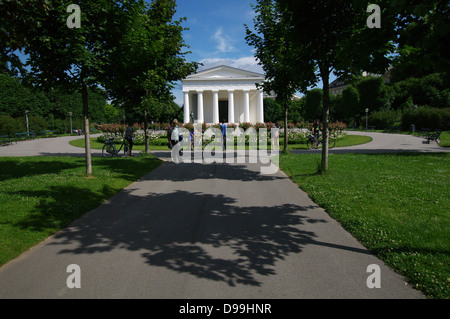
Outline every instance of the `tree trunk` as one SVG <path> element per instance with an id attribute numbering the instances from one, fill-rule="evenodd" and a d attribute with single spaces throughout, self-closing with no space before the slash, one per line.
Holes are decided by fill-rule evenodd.
<path id="1" fill-rule="evenodd" d="M 284 142 L 283 153 L 286 154 L 287 154 L 288 142 L 288 101 L 284 101 Z"/>
<path id="2" fill-rule="evenodd" d="M 328 149 L 329 135 L 329 115 L 330 111 L 329 100 L 329 74 L 328 67 L 324 68 L 321 68 L 321 75 L 323 83 L 323 115 L 322 146 L 322 151 L 321 172 L 323 173 L 327 172 L 328 168 L 328 153 L 329 147 Z"/>
<path id="3" fill-rule="evenodd" d="M 149 154 L 150 152 L 149 142 L 148 129 L 149 125 L 148 124 L 148 115 L 147 111 L 144 111 L 144 125 L 145 143 L 145 154 Z"/>
<path id="4" fill-rule="evenodd" d="M 84 120 L 85 143 L 86 165 L 86 175 L 90 176 L 91 174 L 92 176 L 92 162 L 91 155 L 90 138 L 89 117 L 88 94 L 87 86 L 83 82 L 82 89 L 83 112 Z"/>

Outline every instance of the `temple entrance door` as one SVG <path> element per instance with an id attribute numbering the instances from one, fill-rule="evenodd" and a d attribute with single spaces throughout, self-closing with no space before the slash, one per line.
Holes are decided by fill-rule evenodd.
<path id="1" fill-rule="evenodd" d="M 228 101 L 226 100 L 222 101 L 219 101 L 219 120 L 221 124 L 224 119 L 226 123 L 227 121 L 228 123 L 228 116 L 229 112 L 228 107 Z"/>

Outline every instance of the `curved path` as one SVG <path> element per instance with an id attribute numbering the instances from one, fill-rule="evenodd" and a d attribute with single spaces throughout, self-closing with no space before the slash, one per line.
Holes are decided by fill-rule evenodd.
<path id="1" fill-rule="evenodd" d="M 424 143 L 425 139 L 420 137 L 402 134 L 393 134 L 370 132 L 365 132 L 349 131 L 348 135 L 357 135 L 368 136 L 372 138 L 371 142 L 364 144 L 352 146 L 335 148 L 328 152 L 336 154 L 343 153 L 387 153 L 410 152 L 422 152 L 426 153 L 437 152 L 450 152 L 450 148 L 441 147 L 435 142 L 430 142 L 430 144 Z M 302 153 L 321 152 L 321 150 L 298 150 L 290 152 L 294 153 Z"/>
<path id="2" fill-rule="evenodd" d="M 0 146 L 0 157 L 11 157 L 34 156 L 85 156 L 85 152 L 84 148 L 75 147 L 69 144 L 70 141 L 85 138 L 82 136 L 68 136 L 64 137 L 45 138 L 22 141 L 6 146 Z M 93 156 L 97 156 L 101 155 L 101 150 L 96 150 L 92 149 L 91 152 Z M 94 137 L 97 135 L 93 135 L 90 137 Z"/>
<path id="3" fill-rule="evenodd" d="M 349 131 L 348 135 L 362 135 L 371 137 L 372 141 L 366 144 L 337 148 L 330 150 L 330 153 L 378 153 L 411 152 L 450 152 L 450 148 L 441 147 L 434 142 L 427 144 L 423 143 L 425 139 L 414 136 L 402 134 L 393 134 L 370 132 L 365 132 Z M 0 146 L 0 157 L 44 156 L 85 156 L 84 149 L 73 146 L 69 144 L 70 141 L 83 138 L 79 136 L 73 136 L 69 137 L 47 138 L 23 141 L 7 146 Z M 161 158 L 166 160 L 170 160 L 170 151 L 152 151 L 152 153 Z M 321 152 L 321 150 L 295 150 L 291 153 L 302 153 Z M 101 156 L 101 150 L 91 149 L 92 156 Z"/>

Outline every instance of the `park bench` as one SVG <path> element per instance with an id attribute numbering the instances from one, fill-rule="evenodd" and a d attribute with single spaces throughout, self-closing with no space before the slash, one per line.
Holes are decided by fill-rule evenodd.
<path id="1" fill-rule="evenodd" d="M 15 133 L 16 137 L 16 139 L 20 140 L 28 138 L 34 138 L 35 136 L 35 135 L 34 131 L 30 131 L 32 132 L 27 132 Z"/>
<path id="2" fill-rule="evenodd" d="M 431 129 L 426 128 L 422 128 L 419 130 L 415 130 L 414 135 L 415 136 L 420 137 L 424 137 L 430 133 L 431 131 Z"/>
<path id="3" fill-rule="evenodd" d="M 388 132 L 400 132 L 400 127 L 396 126 L 389 126 L 387 129 Z"/>
<path id="4" fill-rule="evenodd" d="M 41 131 L 41 136 L 50 136 L 55 134 L 55 131 Z"/>
<path id="5" fill-rule="evenodd" d="M 5 146 L 11 144 L 12 144 L 13 140 L 14 139 L 9 138 L 9 136 L 7 135 L 4 135 L 0 136 L 0 144 L 1 146 Z"/>
<path id="6" fill-rule="evenodd" d="M 374 131 L 376 127 L 374 126 L 367 126 L 367 129 L 371 131 Z"/>
<path id="7" fill-rule="evenodd" d="M 424 135 L 425 141 L 422 142 L 425 144 L 430 144 L 431 141 L 438 143 L 440 142 L 440 138 L 441 132 L 442 131 L 438 130 L 434 132 L 432 131 L 428 132 L 425 136 Z"/>

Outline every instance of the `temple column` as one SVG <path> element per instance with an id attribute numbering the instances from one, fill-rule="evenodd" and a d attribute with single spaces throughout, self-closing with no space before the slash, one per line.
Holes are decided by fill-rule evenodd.
<path id="1" fill-rule="evenodd" d="M 198 123 L 203 123 L 204 121 L 204 108 L 203 95 L 203 91 L 198 91 Z"/>
<path id="2" fill-rule="evenodd" d="M 189 92 L 187 91 L 186 91 L 182 93 L 184 93 L 184 123 L 186 124 L 190 122 L 190 109 Z"/>
<path id="3" fill-rule="evenodd" d="M 228 93 L 228 109 L 229 107 L 228 114 L 229 118 L 228 121 L 230 124 L 234 123 L 234 90 L 229 90 Z"/>
<path id="4" fill-rule="evenodd" d="M 250 122 L 250 96 L 249 98 L 250 91 L 248 90 L 244 90 L 244 122 Z"/>
<path id="5" fill-rule="evenodd" d="M 220 123 L 219 118 L 219 92 L 217 91 L 213 91 L 213 123 L 216 124 Z"/>
<path id="6" fill-rule="evenodd" d="M 257 110 L 257 122 L 262 123 L 264 123 L 264 106 L 263 91 L 261 90 L 258 91 Z"/>

